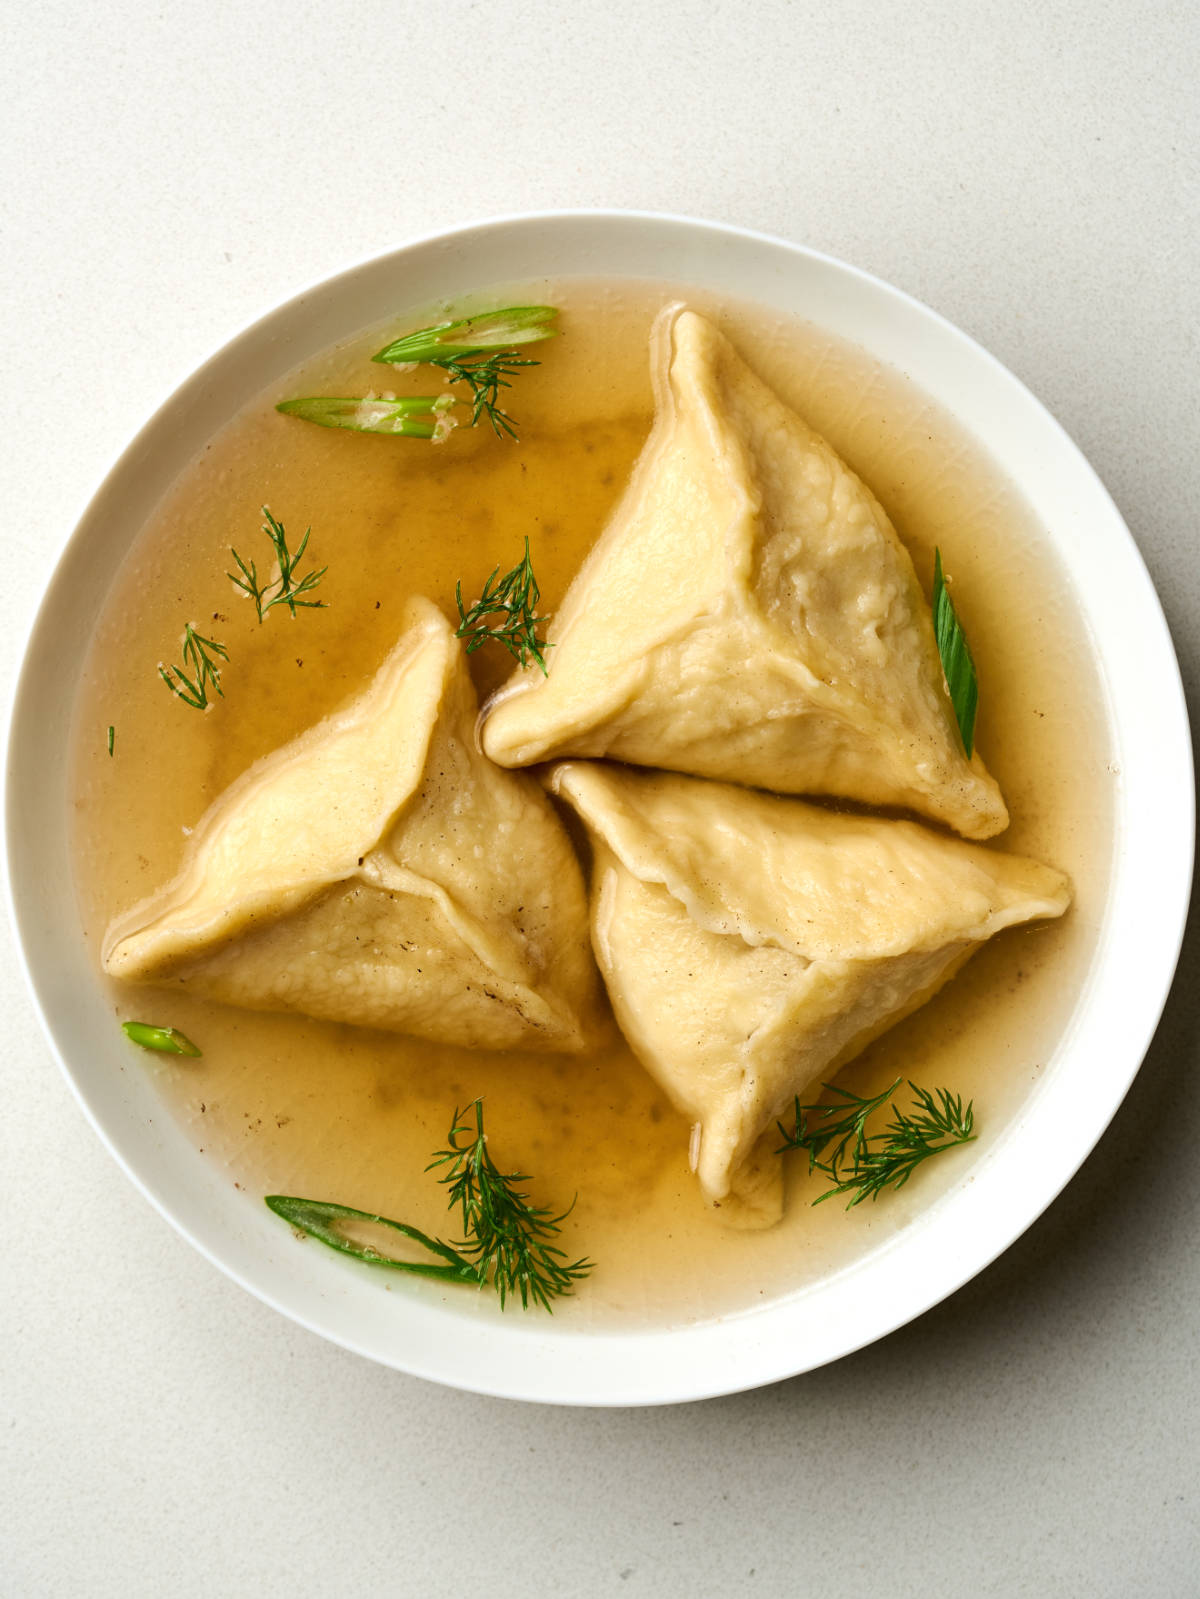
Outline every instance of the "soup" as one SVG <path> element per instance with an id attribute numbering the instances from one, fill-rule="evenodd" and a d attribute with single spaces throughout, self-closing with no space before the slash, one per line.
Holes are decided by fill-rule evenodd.
<path id="1" fill-rule="evenodd" d="M 590 1327 L 665 1326 L 749 1308 L 837 1270 L 900 1229 L 979 1159 L 1021 1106 L 1071 1010 L 1096 937 L 1109 854 L 1112 788 L 1096 683 L 1065 575 L 1049 561 L 1028 512 L 984 455 L 904 377 L 808 324 L 669 284 L 562 282 L 505 287 L 479 304 L 543 301 L 560 307 L 561 337 L 531 351 L 542 363 L 516 376 L 508 405 L 519 425 L 520 443 L 461 427 L 440 445 L 323 430 L 275 413 L 276 401 L 296 394 L 364 392 L 369 357 L 391 333 L 433 318 L 401 315 L 294 372 L 233 420 L 181 477 L 138 538 L 107 601 L 89 653 L 73 732 L 78 884 L 85 929 L 96 950 L 111 919 L 169 879 L 202 812 L 241 772 L 359 692 L 394 644 L 406 599 L 424 593 L 454 617 L 455 583 L 474 596 L 491 570 L 514 564 L 528 535 L 545 610 L 553 611 L 617 502 L 651 423 L 648 332 L 662 305 L 680 298 L 717 320 L 757 372 L 831 443 L 881 499 L 923 574 L 940 546 L 966 618 L 981 683 L 979 743 L 1013 816 L 1000 845 L 1058 865 L 1073 878 L 1074 906 L 1062 921 L 1000 934 L 932 1001 L 867 1048 L 838 1078 L 855 1092 L 876 1093 L 900 1076 L 974 1100 L 979 1141 L 923 1168 L 907 1188 L 847 1213 L 838 1203 L 810 1206 L 822 1185 L 793 1157 L 784 1222 L 761 1234 L 729 1230 L 702 1200 L 688 1164 L 689 1128 L 617 1035 L 591 1054 L 562 1056 L 474 1051 L 295 1016 L 233 1009 L 186 994 L 112 985 L 117 1013 L 180 1027 L 204 1049 L 201 1060 L 144 1057 L 198 1146 L 245 1194 L 300 1193 L 391 1216 L 446 1238 L 457 1234 L 427 1160 L 444 1142 L 453 1109 L 484 1095 L 491 1146 L 501 1166 L 531 1172 L 534 1197 L 562 1209 L 577 1194 L 561 1243 L 598 1264 L 556 1317 Z M 260 551 L 263 504 L 297 537 L 307 527 L 327 609 L 258 618 L 229 582 L 230 550 Z M 228 647 L 223 698 L 201 713 L 170 697 L 155 668 L 176 659 L 184 620 Z M 511 660 L 494 646 L 469 658 L 481 696 L 507 678 Z M 462 1291 L 405 1281 L 404 1291 L 462 1296 Z M 387 380 L 428 393 L 428 372 Z"/>

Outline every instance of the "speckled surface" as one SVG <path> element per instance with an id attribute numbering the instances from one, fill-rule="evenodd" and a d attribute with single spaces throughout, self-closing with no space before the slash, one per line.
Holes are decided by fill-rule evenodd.
<path id="1" fill-rule="evenodd" d="M 796 3 L 416 4 L 52 4 L 12 13 L 0 73 L 1 314 L 8 399 L 0 467 L 7 622 L 0 640 L 6 682 L 62 537 L 110 461 L 157 402 L 230 332 L 307 282 L 436 225 L 509 210 L 594 203 L 692 212 L 779 232 L 856 263 L 916 294 L 978 337 L 1039 393 L 1091 457 L 1128 520 L 1159 586 L 1193 695 L 1200 658 L 1197 225 L 1200 13 L 1179 4 Z M 470 1582 L 498 1595 L 1083 1595 L 1200 1594 L 1200 1159 L 1200 940 L 1193 931 L 1157 1042 L 1124 1107 L 1081 1175 L 1019 1245 L 953 1299 L 878 1345 L 817 1373 L 749 1395 L 659 1412 L 559 1412 L 446 1392 L 375 1368 L 296 1329 L 218 1275 L 129 1186 L 82 1118 L 40 1039 L 5 928 L 0 966 L 1 1163 L 7 1196 L 0 1318 L 5 1359 L 0 1391 L 0 1593 L 13 1596 L 418 1595 Z"/>

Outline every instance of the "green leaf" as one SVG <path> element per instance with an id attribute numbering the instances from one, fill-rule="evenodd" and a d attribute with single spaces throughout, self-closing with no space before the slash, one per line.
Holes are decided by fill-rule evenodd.
<path id="1" fill-rule="evenodd" d="M 161 679 L 176 696 L 193 708 L 204 710 L 209 706 L 209 688 L 219 697 L 224 697 L 220 682 L 221 672 L 216 663 L 218 659 L 228 661 L 228 651 L 222 643 L 202 637 L 189 622 L 185 627 L 183 643 L 184 667 L 158 665 L 158 672 Z M 193 673 L 192 678 L 187 675 L 188 669 Z"/>
<path id="2" fill-rule="evenodd" d="M 973 1105 L 943 1087 L 931 1092 L 908 1081 L 916 1106 L 906 1113 L 891 1102 L 892 1119 L 880 1134 L 868 1134 L 866 1123 L 889 1100 L 902 1079 L 872 1098 L 860 1096 L 834 1085 L 823 1085 L 838 1097 L 835 1103 L 795 1104 L 795 1128 L 790 1132 L 777 1122 L 784 1141 L 778 1152 L 801 1148 L 809 1154 L 809 1172 L 819 1172 L 832 1184 L 812 1201 L 815 1206 L 837 1196 L 848 1197 L 847 1209 L 854 1208 L 868 1198 L 875 1201 L 883 1191 L 901 1189 L 925 1161 L 975 1138 Z"/>
<path id="3" fill-rule="evenodd" d="M 936 641 L 946 682 L 966 755 L 972 756 L 978 696 L 977 675 L 968 643 L 946 585 L 939 549 L 935 549 L 935 562 L 933 596 L 933 616 Z"/>
<path id="4" fill-rule="evenodd" d="M 490 640 L 501 643 L 524 668 L 532 657 L 544 675 L 549 675 L 543 651 L 550 646 L 537 636 L 537 625 L 551 618 L 535 611 L 541 595 L 531 564 L 529 540 L 526 536 L 524 557 L 521 562 L 501 578 L 498 566 L 485 582 L 481 596 L 470 608 L 464 606 L 461 581 L 456 584 L 456 600 L 460 621 L 455 637 L 467 639 L 466 654 L 473 654 Z"/>
<path id="5" fill-rule="evenodd" d="M 574 1205 L 556 1214 L 550 1207 L 534 1205 L 521 1187 L 529 1178 L 520 1171 L 500 1172 L 490 1153 L 484 1127 L 482 1099 L 473 1101 L 475 1132 L 456 1108 L 445 1148 L 435 1153 L 426 1170 L 442 1169 L 438 1180 L 447 1186 L 449 1208 L 459 1210 L 464 1238 L 462 1253 L 471 1259 L 480 1282 L 490 1281 L 504 1309 L 510 1296 L 517 1296 L 526 1310 L 531 1302 L 552 1314 L 551 1299 L 572 1295 L 575 1282 L 594 1270 L 594 1263 L 584 1257 L 570 1262 L 562 1250 L 551 1242 Z"/>
<path id="6" fill-rule="evenodd" d="M 265 1198 L 267 1206 L 290 1225 L 316 1238 L 329 1247 L 365 1263 L 443 1280 L 480 1285 L 481 1279 L 476 1268 L 452 1247 L 406 1224 L 330 1202 L 315 1201 L 291 1196 L 273 1195 Z M 389 1228 L 444 1260 L 445 1264 L 397 1259 L 363 1243 L 356 1243 L 342 1230 L 346 1221 L 365 1226 Z"/>
<path id="7" fill-rule="evenodd" d="M 143 1048 L 154 1051 L 200 1058 L 202 1052 L 187 1036 L 178 1029 L 131 1021 L 121 1023 L 124 1032 L 131 1040 Z"/>
<path id="8" fill-rule="evenodd" d="M 516 425 L 500 405 L 501 391 L 511 387 L 511 379 L 524 368 L 539 364 L 518 354 L 515 347 L 557 336 L 550 324 L 557 315 L 556 307 L 528 306 L 506 308 L 417 330 L 389 344 L 372 358 L 374 362 L 404 366 L 428 363 L 444 371 L 449 382 L 468 385 L 470 400 L 458 402 L 452 394 L 394 399 L 316 396 L 291 399 L 278 404 L 276 410 L 323 426 L 384 435 L 441 440 L 455 424 L 447 413 L 457 403 L 468 403 L 473 407 L 469 426 L 476 427 L 485 416 L 498 436 L 516 438 Z"/>
<path id="9" fill-rule="evenodd" d="M 324 567 L 297 580 L 296 569 L 306 552 L 312 528 L 307 529 L 297 549 L 293 552 L 289 550 L 284 525 L 273 516 L 268 507 L 262 506 L 262 513 L 265 518 L 262 529 L 269 539 L 276 559 L 278 575 L 264 582 L 260 581 L 255 560 L 246 561 L 233 547 L 230 551 L 241 575 L 226 573 L 235 587 L 254 602 L 260 626 L 271 609 L 277 605 L 286 605 L 294 619 L 298 609 L 325 608 L 325 601 L 302 598 L 318 586 L 329 567 Z"/>
<path id="10" fill-rule="evenodd" d="M 557 308 L 545 306 L 526 306 L 500 309 L 414 331 L 392 342 L 372 357 L 372 361 L 391 364 L 435 362 L 539 341 L 556 336 L 556 329 L 548 325 L 558 315 Z"/>
<path id="11" fill-rule="evenodd" d="M 428 439 L 436 437 L 440 417 L 455 403 L 449 395 L 387 399 L 361 397 L 309 397 L 292 399 L 277 404 L 276 410 L 322 426 L 383 435 Z"/>
<path id="12" fill-rule="evenodd" d="M 594 1263 L 584 1258 L 571 1261 L 553 1241 L 571 1208 L 560 1213 L 532 1203 L 520 1185 L 529 1180 L 522 1172 L 500 1172 L 488 1151 L 481 1100 L 474 1101 L 474 1131 L 456 1108 L 445 1148 L 435 1152 L 426 1170 L 439 1170 L 439 1182 L 446 1185 L 448 1207 L 460 1215 L 464 1241 L 453 1246 L 406 1224 L 334 1203 L 277 1195 L 266 1197 L 267 1206 L 288 1223 L 334 1249 L 366 1263 L 481 1288 L 489 1285 L 496 1291 L 502 1310 L 514 1296 L 527 1309 L 531 1303 L 551 1312 L 553 1298 L 570 1295 L 576 1282 L 590 1273 Z M 364 1230 L 391 1229 L 446 1262 L 438 1264 L 401 1259 L 363 1238 Z"/>

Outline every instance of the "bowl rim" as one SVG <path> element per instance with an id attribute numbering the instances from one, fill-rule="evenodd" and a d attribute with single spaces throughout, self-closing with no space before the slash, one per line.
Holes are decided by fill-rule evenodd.
<path id="1" fill-rule="evenodd" d="M 1182 682 L 1165 617 L 1137 545 L 1094 469 L 1051 413 L 1011 371 L 967 333 L 904 291 L 838 258 L 768 233 L 691 216 L 642 210 L 580 208 L 504 214 L 431 230 L 318 279 L 248 321 L 160 400 L 92 492 L 59 550 L 44 594 L 28 629 L 8 704 L 5 814 L 6 896 L 22 969 L 43 1032 L 79 1106 L 121 1168 L 167 1221 L 227 1276 L 300 1325 L 381 1364 L 469 1391 L 551 1403 L 601 1405 L 674 1403 L 740 1391 L 798 1374 L 866 1346 L 939 1303 L 989 1264 L 1036 1220 L 1075 1174 L 1117 1111 L 1149 1047 L 1171 987 L 1186 924 L 1194 857 L 1195 803 L 1191 739 Z M 307 1312 L 293 1295 L 256 1280 L 219 1237 L 207 1237 L 149 1177 L 144 1164 L 70 1064 L 44 972 L 35 971 L 29 927 L 36 893 L 19 855 L 28 807 L 21 801 L 23 717 L 35 687 L 37 648 L 92 520 L 138 462 L 171 409 L 273 322 L 298 314 L 314 296 L 338 297 L 360 275 L 425 251 L 497 233 L 573 226 L 665 228 L 702 242 L 730 241 L 826 269 L 928 325 L 972 367 L 988 374 L 1074 469 L 1107 519 L 1105 554 L 1121 556 L 1123 590 L 1134 594 L 1142 635 L 1137 646 L 1150 658 L 1158 698 L 1152 713 L 1174 780 L 1155 819 L 1154 840 L 1160 859 L 1170 845 L 1175 863 L 1152 934 L 1134 1026 L 1125 1026 L 1118 1069 L 1110 1069 L 1102 1103 L 1077 1112 L 1070 1138 L 1049 1138 L 1022 1112 L 1006 1140 L 1021 1138 L 1043 1163 L 998 1224 L 995 1212 L 979 1212 L 979 1184 L 950 1188 L 921 1219 L 856 1263 L 817 1284 L 839 1296 L 837 1331 L 799 1360 L 780 1331 L 808 1290 L 753 1310 L 686 1326 L 620 1334 L 579 1330 L 533 1334 L 523 1325 L 433 1310 L 423 1330 L 435 1333 L 424 1360 L 409 1350 L 401 1359 L 331 1314 L 326 1294 L 310 1292 Z M 1113 824 L 1118 846 L 1109 892 L 1110 908 L 1118 893 L 1118 871 L 1145 867 L 1144 852 L 1131 861 L 1122 783 Z M 915 1284 L 903 1257 L 939 1216 L 936 1259 Z M 946 1209 L 955 1200 L 983 1229 L 944 1225 Z M 1092 979 L 1114 932 L 1106 911 L 1106 930 L 1097 941 Z M 487 1345 L 507 1345 L 519 1358 L 479 1353 Z M 684 1353 L 677 1359 L 650 1350 L 665 1340 Z M 1049 1080 L 1040 1085 L 1036 1102 L 1055 1100 Z M 462 1337 L 442 1336 L 451 1322 L 472 1330 Z M 362 1273 L 330 1256 L 329 1268 Z"/>

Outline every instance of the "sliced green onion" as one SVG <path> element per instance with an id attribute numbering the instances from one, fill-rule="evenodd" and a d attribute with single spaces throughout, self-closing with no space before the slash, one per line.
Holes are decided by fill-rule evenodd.
<path id="1" fill-rule="evenodd" d="M 134 1021 L 122 1022 L 123 1030 L 131 1040 L 145 1049 L 199 1058 L 203 1052 L 181 1031 L 171 1027 L 166 1028 Z"/>
<path id="2" fill-rule="evenodd" d="M 107 732 L 107 748 L 109 756 L 112 757 L 114 753 L 115 739 L 115 726 L 109 725 Z"/>
<path id="3" fill-rule="evenodd" d="M 438 433 L 442 415 L 456 402 L 448 395 L 386 399 L 360 397 L 312 397 L 292 399 L 277 404 L 276 410 L 284 414 L 293 415 L 325 427 L 346 429 L 368 433 L 430 439 Z"/>
<path id="4" fill-rule="evenodd" d="M 445 360 L 535 342 L 555 336 L 556 330 L 548 325 L 558 315 L 557 308 L 544 305 L 506 308 L 417 330 L 391 343 L 371 358 L 375 362 L 402 364 Z"/>
<path id="5" fill-rule="evenodd" d="M 977 675 L 968 643 L 947 588 L 939 549 L 935 549 L 935 561 L 933 595 L 933 616 L 936 641 L 947 686 L 967 758 L 972 756 L 978 697 Z"/>
<path id="6" fill-rule="evenodd" d="M 366 1263 L 448 1281 L 480 1285 L 481 1279 L 475 1267 L 452 1247 L 406 1224 L 334 1203 L 309 1200 L 290 1196 L 272 1195 L 265 1198 L 267 1206 L 290 1225 L 316 1238 L 329 1247 Z M 343 1230 L 346 1221 L 392 1229 L 447 1262 L 441 1265 L 400 1259 L 382 1253 L 368 1244 L 354 1242 Z"/>

